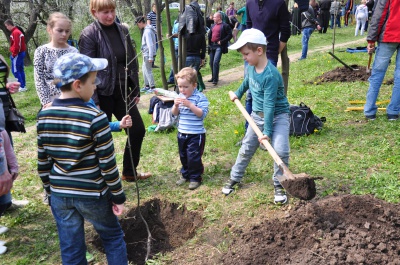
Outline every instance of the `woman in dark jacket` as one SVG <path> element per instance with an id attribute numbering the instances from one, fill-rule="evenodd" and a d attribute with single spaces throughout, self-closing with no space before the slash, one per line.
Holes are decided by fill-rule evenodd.
<path id="1" fill-rule="evenodd" d="M 104 58 L 108 60 L 108 67 L 97 73 L 97 77 L 101 80 L 92 98 L 102 111 L 104 111 L 108 117 L 110 122 L 113 114 L 120 121 L 126 114 L 126 104 L 128 104 L 129 115 L 131 116 L 133 125 L 129 130 L 130 147 L 134 166 L 132 168 L 129 145 L 127 141 L 123 159 L 123 164 L 122 179 L 128 181 L 135 181 L 135 173 L 138 179 L 144 179 L 150 177 L 151 173 L 144 173 L 136 174 L 136 168 L 139 164 L 141 147 L 145 133 L 145 129 L 144 124 L 137 107 L 140 97 L 137 56 L 127 28 L 115 22 L 116 15 L 115 10 L 116 6 L 115 1 L 111 0 L 105 1 L 95 0 L 91 0 L 89 9 L 92 15 L 96 20 L 82 31 L 79 41 L 80 52 L 93 58 Z M 125 101 L 125 91 L 127 92 L 128 97 Z M 127 67 L 127 74 L 124 72 Z"/>

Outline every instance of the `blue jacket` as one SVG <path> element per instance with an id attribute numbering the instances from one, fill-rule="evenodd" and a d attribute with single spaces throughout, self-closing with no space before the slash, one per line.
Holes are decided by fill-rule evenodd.
<path id="1" fill-rule="evenodd" d="M 278 61 L 278 58 L 280 41 L 286 43 L 290 37 L 291 32 L 290 23 L 290 15 L 284 0 L 246 0 L 247 18 L 247 29 L 256 28 L 263 32 L 266 37 L 268 42 L 267 49 L 267 57 L 272 60 Z M 261 2 L 261 7 L 260 9 L 259 2 Z"/>

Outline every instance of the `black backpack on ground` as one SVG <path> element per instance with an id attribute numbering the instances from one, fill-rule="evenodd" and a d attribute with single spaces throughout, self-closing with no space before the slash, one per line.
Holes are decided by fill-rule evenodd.
<path id="1" fill-rule="evenodd" d="M 314 133 L 315 129 L 321 130 L 326 119 L 324 116 L 320 118 L 315 115 L 309 107 L 302 102 L 301 102 L 299 106 L 293 105 L 290 106 L 290 135 L 297 136 L 308 135 Z"/>

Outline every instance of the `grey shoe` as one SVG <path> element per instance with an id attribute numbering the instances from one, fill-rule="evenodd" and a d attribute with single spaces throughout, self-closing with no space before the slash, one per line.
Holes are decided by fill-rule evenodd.
<path id="1" fill-rule="evenodd" d="M 240 182 L 235 181 L 233 180 L 229 180 L 229 182 L 225 183 L 222 189 L 222 193 L 226 195 L 228 195 L 234 191 L 234 186 L 240 183 Z"/>
<path id="2" fill-rule="evenodd" d="M 287 203 L 287 196 L 285 191 L 283 187 L 279 185 L 274 187 L 275 191 L 274 196 L 274 203 L 277 204 L 283 204 Z"/>
<path id="3" fill-rule="evenodd" d="M 201 182 L 190 182 L 189 187 L 190 190 L 194 190 L 198 188 L 199 186 L 200 188 Z"/>
<path id="4" fill-rule="evenodd" d="M 187 182 L 189 180 L 187 179 L 186 179 L 182 177 L 176 182 L 176 185 L 180 186 Z"/>

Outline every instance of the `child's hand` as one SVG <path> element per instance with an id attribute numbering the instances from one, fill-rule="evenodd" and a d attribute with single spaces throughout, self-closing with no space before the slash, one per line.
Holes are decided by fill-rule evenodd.
<path id="1" fill-rule="evenodd" d="M 125 128 L 130 128 L 132 125 L 132 120 L 130 115 L 126 115 L 121 119 L 120 124 L 120 129 Z"/>
<path id="2" fill-rule="evenodd" d="M 174 100 L 174 104 L 176 107 L 180 107 L 179 106 L 182 102 L 183 98 L 175 98 Z"/>
<path id="3" fill-rule="evenodd" d="M 264 136 L 258 138 L 258 140 L 261 144 L 263 140 L 268 140 L 266 141 L 270 142 L 270 138 L 266 135 L 262 135 Z"/>
<path id="4" fill-rule="evenodd" d="M 189 100 L 185 98 L 182 98 L 181 100 L 181 104 L 186 107 L 190 108 L 190 107 L 193 103 Z"/>
<path id="5" fill-rule="evenodd" d="M 233 102 L 237 99 L 238 99 L 238 98 L 235 93 L 231 92 L 233 93 L 229 93 L 230 100 Z"/>
<path id="6" fill-rule="evenodd" d="M 117 216 L 122 215 L 124 211 L 124 205 L 122 204 L 115 204 L 113 203 L 112 209 L 114 214 Z"/>

